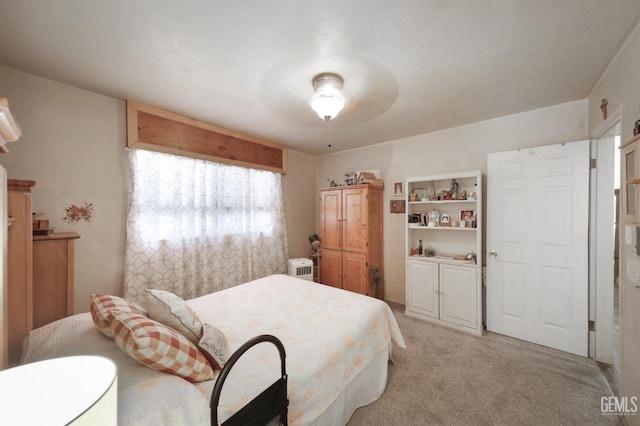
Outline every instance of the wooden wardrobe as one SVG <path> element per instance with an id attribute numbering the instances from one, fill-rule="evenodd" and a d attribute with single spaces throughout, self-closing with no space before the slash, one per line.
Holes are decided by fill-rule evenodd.
<path id="1" fill-rule="evenodd" d="M 382 188 L 366 184 L 320 189 L 321 207 L 321 247 L 320 280 L 323 284 L 383 299 L 384 293 L 383 281 L 382 200 Z"/>

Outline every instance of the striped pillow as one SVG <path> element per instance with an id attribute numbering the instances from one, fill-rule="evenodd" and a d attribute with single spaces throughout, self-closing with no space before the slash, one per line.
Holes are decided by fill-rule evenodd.
<path id="1" fill-rule="evenodd" d="M 137 313 L 112 311 L 113 319 L 111 327 L 117 345 L 126 353 L 136 360 L 153 369 L 180 376 L 191 382 L 198 382 L 214 379 L 214 372 L 207 360 L 187 338 L 171 328 Z"/>
<path id="2" fill-rule="evenodd" d="M 113 334 L 111 328 L 111 323 L 113 319 L 112 311 L 117 310 L 123 312 L 137 313 L 146 316 L 148 315 L 146 310 L 142 307 L 134 302 L 116 296 L 108 295 L 90 294 L 90 310 L 93 321 L 97 329 L 104 335 L 109 338 L 113 339 Z"/>

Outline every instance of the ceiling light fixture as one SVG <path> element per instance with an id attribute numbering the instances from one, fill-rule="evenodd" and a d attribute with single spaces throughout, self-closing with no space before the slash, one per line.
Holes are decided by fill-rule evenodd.
<path id="1" fill-rule="evenodd" d="M 329 121 L 337 116 L 343 108 L 345 103 L 345 99 L 341 92 L 344 81 L 340 75 L 333 73 L 322 73 L 315 76 L 312 80 L 314 91 L 315 93 L 311 101 L 311 105 L 314 111 L 324 120 Z"/>

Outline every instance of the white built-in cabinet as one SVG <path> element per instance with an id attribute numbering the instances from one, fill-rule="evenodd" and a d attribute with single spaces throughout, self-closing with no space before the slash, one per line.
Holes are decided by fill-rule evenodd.
<path id="1" fill-rule="evenodd" d="M 406 311 L 407 315 L 481 335 L 483 331 L 482 314 L 482 177 L 480 170 L 447 174 L 431 175 L 405 179 L 406 197 Z M 423 253 L 417 252 L 421 240 Z"/>
<path id="2" fill-rule="evenodd" d="M 620 328 L 619 335 L 625 337 L 620 349 L 621 368 L 619 373 L 620 381 L 620 395 L 631 395 L 640 396 L 640 368 L 638 368 L 638 354 L 640 354 L 639 323 L 640 325 L 640 134 L 621 144 L 621 169 L 622 173 L 621 184 L 622 201 L 620 215 L 620 280 L 619 284 L 620 298 Z M 629 424 L 638 424 L 630 421 Z"/>

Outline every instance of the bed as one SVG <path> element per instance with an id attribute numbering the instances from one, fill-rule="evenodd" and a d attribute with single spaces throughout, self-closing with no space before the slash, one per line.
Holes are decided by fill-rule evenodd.
<path id="1" fill-rule="evenodd" d="M 355 410 L 378 399 L 384 391 L 393 342 L 404 349 L 405 343 L 390 308 L 380 300 L 285 275 L 272 275 L 228 289 L 186 301 L 204 323 L 212 324 L 224 332 L 230 353 L 256 335 L 269 334 L 277 336 L 285 346 L 289 401 L 289 425 L 303 425 L 346 424 Z M 150 369 L 130 357 L 97 330 L 89 313 L 82 313 L 60 320 L 30 332 L 25 340 L 22 363 L 73 355 L 101 355 L 112 359 L 118 367 L 118 424 L 123 425 L 167 424 L 176 425 L 210 425 L 209 401 L 215 379 L 193 384 L 177 376 Z M 224 420 L 279 377 L 279 355 L 272 345 L 259 345 L 246 353 L 230 373 L 220 400 L 219 419 Z"/>

